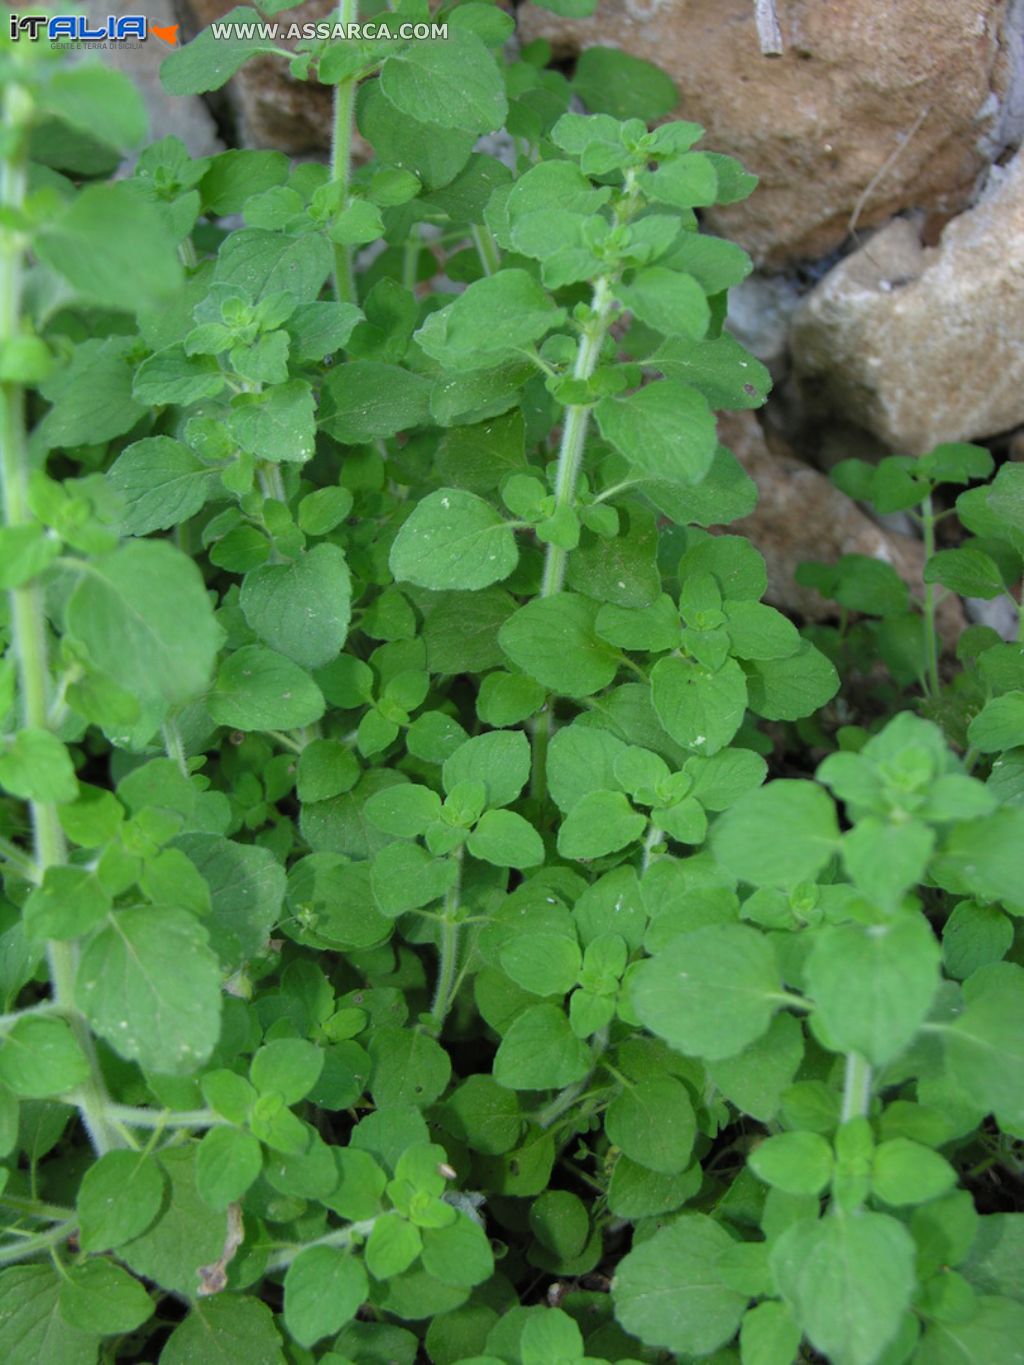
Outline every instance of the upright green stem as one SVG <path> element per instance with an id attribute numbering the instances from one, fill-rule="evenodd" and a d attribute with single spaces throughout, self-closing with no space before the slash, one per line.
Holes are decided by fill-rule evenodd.
<path id="1" fill-rule="evenodd" d="M 572 405 L 566 408 L 558 460 L 554 493 L 557 506 L 571 506 L 575 499 L 576 487 L 582 463 L 586 436 L 592 405 Z M 595 371 L 614 305 L 609 277 L 600 277 L 595 283 L 591 308 L 591 318 L 585 326 L 579 344 L 572 376 L 578 380 L 588 381 Z M 565 579 L 568 551 L 554 544 L 548 544 L 541 587 L 541 597 L 549 597 L 561 591 Z"/>
<path id="2" fill-rule="evenodd" d="M 925 582 L 924 610 L 927 657 L 926 661 L 928 688 L 932 696 L 937 696 L 940 690 L 940 683 L 938 665 L 938 649 L 936 623 L 936 587 L 935 583 Z M 935 519 L 931 494 L 929 493 L 922 502 L 922 522 L 926 566 L 935 553 Z"/>
<path id="3" fill-rule="evenodd" d="M 461 886 L 462 854 L 461 848 L 456 855 L 458 874 L 455 882 L 446 895 L 440 922 L 439 955 L 438 972 L 430 1013 L 436 1020 L 440 1029 L 453 1003 L 457 977 L 460 934 L 460 925 L 456 918 L 459 906 Z"/>
<path id="4" fill-rule="evenodd" d="M 44 599 L 40 584 L 31 582 L 10 591 L 12 647 L 18 670 L 23 725 L 31 729 L 47 729 L 51 687 Z M 74 1096 L 98 1153 L 120 1143 L 104 1117 L 105 1091 L 90 1031 L 74 1007 L 74 987 L 78 954 L 74 943 L 50 941 L 48 952 L 53 1000 L 66 1012 L 77 1040 L 90 1064 L 90 1077 Z M 4 521 L 8 527 L 32 522 L 28 491 L 28 457 L 24 434 L 24 400 L 21 387 L 10 382 L 0 385 L 0 476 Z M 29 93 L 12 79 L 3 92 L 3 123 L 8 139 L 0 165 L 0 206 L 17 222 L 23 208 L 26 182 L 26 140 L 32 109 Z M 22 245 L 16 227 L 7 229 L 0 241 L 0 345 L 19 337 L 22 294 Z M 54 805 L 33 800 L 29 803 L 38 872 L 67 860 L 64 838 Z"/>
<path id="5" fill-rule="evenodd" d="M 342 81 L 335 87 L 331 155 L 331 177 L 341 188 L 341 197 L 338 209 L 339 214 L 347 207 L 350 181 L 355 102 L 358 79 L 351 77 Z M 336 298 L 341 302 L 354 302 L 356 297 L 352 266 L 352 251 L 350 246 L 334 244 L 335 270 L 334 274 Z M 358 0 L 339 0 L 337 15 L 338 22 L 345 26 L 358 21 Z"/>
<path id="6" fill-rule="evenodd" d="M 846 1056 L 841 1118 L 844 1123 L 853 1118 L 867 1116 L 870 1108 L 872 1077 L 871 1065 L 857 1052 L 849 1052 Z"/>
<path id="7" fill-rule="evenodd" d="M 490 229 L 485 225 L 473 225 L 471 229 L 472 238 L 480 261 L 485 274 L 489 276 L 497 273 L 501 266 L 500 252 L 496 241 Z"/>
<path id="8" fill-rule="evenodd" d="M 591 1066 L 586 1075 L 565 1089 L 535 1116 L 540 1128 L 545 1130 L 549 1128 L 566 1112 L 572 1107 L 590 1084 L 597 1066 L 607 1048 L 609 1031 L 606 1027 L 594 1034 L 591 1046 Z"/>

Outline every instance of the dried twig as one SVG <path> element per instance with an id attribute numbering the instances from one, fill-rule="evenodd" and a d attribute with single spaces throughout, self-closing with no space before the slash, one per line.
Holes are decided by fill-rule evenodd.
<path id="1" fill-rule="evenodd" d="M 776 0 L 754 0 L 755 21 L 757 27 L 759 43 L 762 54 L 766 56 L 781 56 L 784 52 L 783 40 L 776 9 Z"/>

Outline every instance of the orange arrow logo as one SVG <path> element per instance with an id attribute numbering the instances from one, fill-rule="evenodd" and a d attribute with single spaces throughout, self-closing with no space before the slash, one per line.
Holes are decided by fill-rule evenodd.
<path id="1" fill-rule="evenodd" d="M 169 45 L 175 45 L 179 28 L 179 24 L 161 27 L 150 24 L 148 30 Z"/>

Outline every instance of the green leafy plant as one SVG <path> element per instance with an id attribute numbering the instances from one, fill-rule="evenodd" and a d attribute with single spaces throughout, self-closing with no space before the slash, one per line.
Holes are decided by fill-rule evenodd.
<path id="1" fill-rule="evenodd" d="M 955 677 L 943 677 L 935 624 L 937 585 L 978 596 L 1007 591 L 1020 572 L 1018 468 L 961 445 L 840 475 L 853 495 L 921 512 L 929 555 L 920 613 L 884 567 L 851 562 L 806 571 L 844 610 L 838 628 L 801 629 L 767 604 L 764 559 L 725 527 L 754 506 L 754 485 L 717 438 L 714 411 L 763 403 L 768 373 L 722 329 L 727 289 L 751 268 L 742 250 L 698 230 L 698 209 L 744 197 L 755 183 L 731 158 L 695 149 L 701 128 L 660 119 L 675 99 L 659 72 L 611 49 L 590 51 L 570 84 L 538 43 L 505 60 L 512 20 L 489 4 L 443 10 L 448 40 L 318 41 L 283 54 L 294 75 L 336 88 L 334 157 L 329 168 L 250 150 L 194 160 L 174 137 L 145 147 L 127 179 L 103 180 L 144 134 L 139 100 L 119 76 L 18 42 L 0 49 L 4 104 L 2 260 L 4 727 L 0 737 L 2 942 L 0 1345 L 5 1361 L 486 1362 L 689 1360 L 867 1365 L 1012 1359 L 1024 1330 L 1018 1260 L 1023 996 L 1015 923 L 1024 909 L 1020 649 L 972 627 Z M 171 92 L 216 89 L 267 42 L 202 34 L 164 64 Z M 885 709 L 844 716 L 838 673 L 874 657 L 890 667 Z M 970 542 L 935 552 L 933 488 L 953 483 Z M 353 118 L 376 156 L 351 165 Z M 507 160 L 477 141 L 504 128 Z"/>

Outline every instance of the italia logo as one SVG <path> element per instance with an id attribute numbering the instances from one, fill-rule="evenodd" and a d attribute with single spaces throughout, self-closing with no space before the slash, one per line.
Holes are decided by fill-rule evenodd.
<path id="1" fill-rule="evenodd" d="M 12 14 L 9 19 L 10 38 L 15 41 L 25 38 L 33 42 L 43 38 L 51 42 L 113 43 L 145 41 L 151 34 L 170 46 L 176 46 L 179 25 L 156 26 L 143 15 L 109 16 L 93 24 L 83 15 Z"/>

